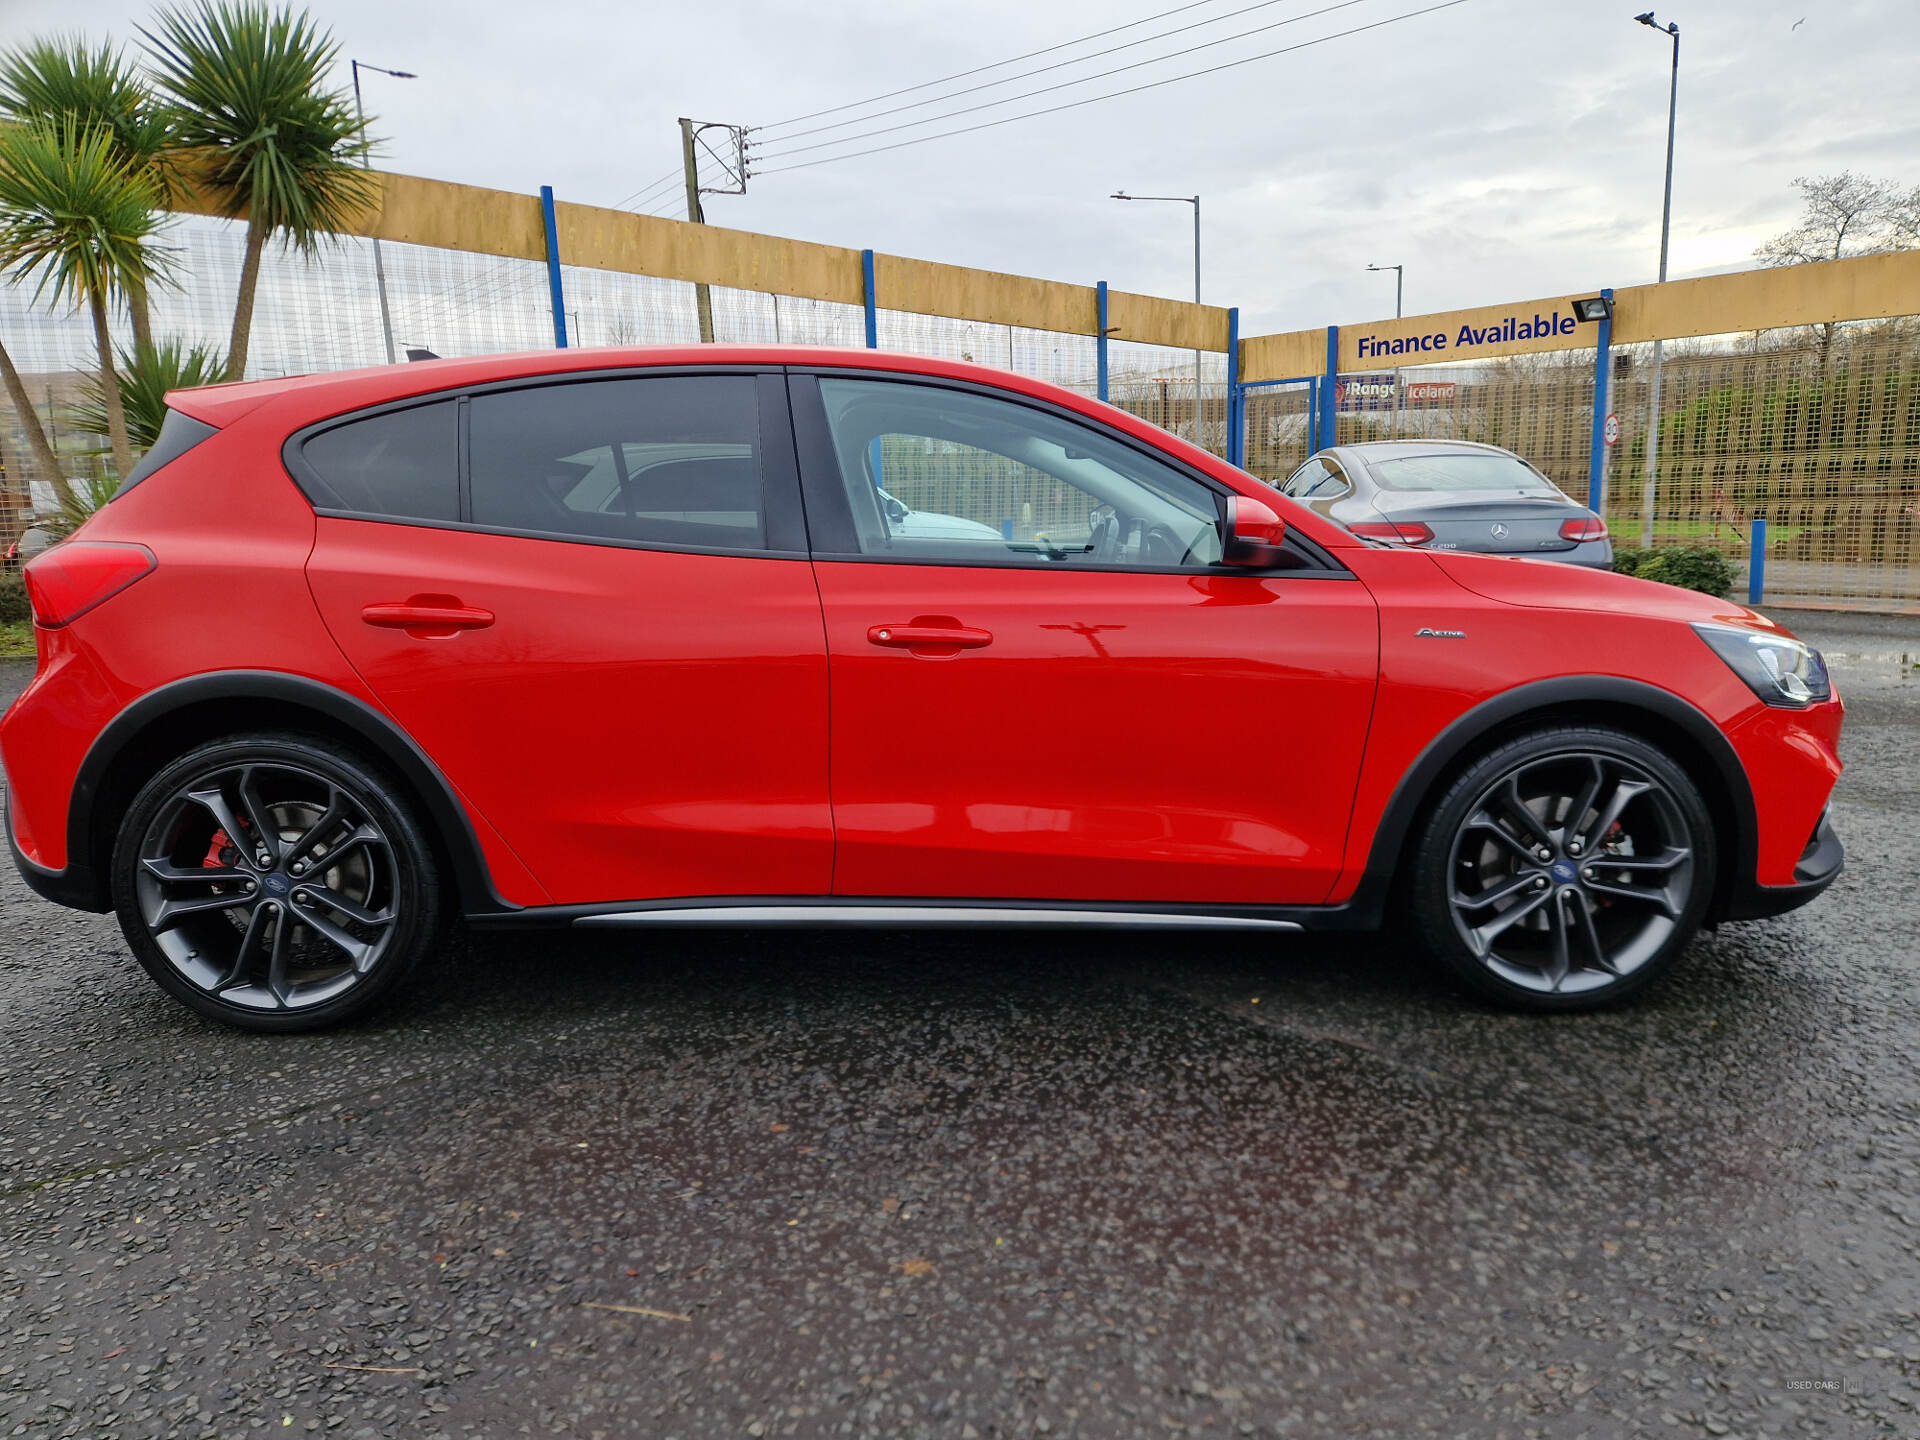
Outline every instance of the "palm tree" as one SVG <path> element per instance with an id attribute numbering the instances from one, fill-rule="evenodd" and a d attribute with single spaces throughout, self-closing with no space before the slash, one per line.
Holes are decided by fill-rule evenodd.
<path id="1" fill-rule="evenodd" d="M 308 257 L 343 230 L 372 199 L 374 184 L 360 163 L 370 150 L 347 97 L 326 88 L 325 78 L 337 56 L 338 45 L 303 12 L 249 0 L 198 0 L 191 8 L 163 8 L 153 31 L 141 30 L 160 85 L 175 111 L 178 142 L 194 153 L 198 183 L 231 216 L 248 218 L 246 245 L 228 355 L 229 377 L 243 379 L 263 249 L 274 236 Z"/>
<path id="2" fill-rule="evenodd" d="M 111 135 L 103 126 L 62 121 L 0 131 L 0 265 L 18 279 L 39 275 L 36 297 L 88 306 L 93 322 L 117 473 L 124 478 L 134 468 L 108 322 L 109 305 L 135 286 L 144 288 L 167 275 L 171 262 L 151 242 L 160 224 L 153 180 L 118 159 Z"/>
<path id="3" fill-rule="evenodd" d="M 78 36 L 61 36 L 34 40 L 0 58 L 0 117 L 23 124 L 69 122 L 85 127 L 98 124 L 109 133 L 114 154 L 128 168 L 145 172 L 152 178 L 160 204 L 170 208 L 182 192 L 170 117 L 135 67 L 110 42 L 92 46 Z M 136 347 L 152 344 L 148 298 L 144 286 L 135 286 L 126 293 Z"/>

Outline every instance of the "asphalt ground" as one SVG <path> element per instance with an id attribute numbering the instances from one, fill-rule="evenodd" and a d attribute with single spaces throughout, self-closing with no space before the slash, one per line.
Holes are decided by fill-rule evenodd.
<path id="1" fill-rule="evenodd" d="M 1920 622 L 1795 614 L 1789 621 L 1828 649 L 1850 710 L 1836 820 L 1851 852 L 1846 876 L 1809 910 L 1703 938 L 1671 978 L 1626 1008 L 1588 1017 L 1520 1017 L 1483 1009 L 1390 943 L 1198 937 L 696 934 L 666 938 L 503 937 L 458 945 L 376 1021 L 320 1037 L 254 1038 L 201 1023 L 144 980 L 108 918 L 64 912 L 0 878 L 0 1436 L 753 1436 L 1920 1435 L 1920 1082 L 1913 888 L 1920 857 Z"/>

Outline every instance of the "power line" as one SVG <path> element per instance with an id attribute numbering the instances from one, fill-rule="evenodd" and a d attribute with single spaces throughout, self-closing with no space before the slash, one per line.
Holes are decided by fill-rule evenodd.
<path id="1" fill-rule="evenodd" d="M 1217 0 L 1194 0 L 1188 3 L 1129 22 L 1007 59 L 893 91 L 783 120 L 757 129 L 776 129 L 905 95 L 1041 56 L 1142 25 L 1212 3 Z"/>
<path id="2" fill-rule="evenodd" d="M 983 90 L 1013 83 L 1059 69 L 1084 63 L 1115 53 L 1227 20 L 1281 3 L 1290 3 L 1290 0 L 1257 0 L 1257 2 L 1235 10 L 1177 27 L 1081 56 L 1056 62 L 1014 75 L 883 110 L 853 119 L 833 122 L 779 137 L 780 144 L 826 131 L 864 123 L 904 111 L 936 104 Z M 1259 33 L 1251 30 L 1242 34 Z"/>
<path id="3" fill-rule="evenodd" d="M 1190 72 L 1103 94 L 894 143 L 757 171 L 761 175 L 779 173 L 887 151 L 1069 110 L 1108 99 L 1125 96 L 1290 53 L 1464 4 L 1468 0 L 1443 0 L 1437 4 L 1274 50 Z M 848 142 L 864 137 L 847 137 Z"/>
<path id="4" fill-rule="evenodd" d="M 625 208 L 632 202 L 659 189 L 663 184 L 681 178 L 681 168 L 677 166 L 654 181 L 642 187 L 618 202 L 612 208 Z"/>
<path id="5" fill-rule="evenodd" d="M 1225 44 L 1367 2 L 1363 0 L 1338 0 L 1334 4 L 1227 36 L 1127 64 L 996 100 L 983 102 L 934 115 L 836 139 L 775 151 L 762 159 L 775 159 L 860 140 L 957 117 L 1135 70 Z"/>

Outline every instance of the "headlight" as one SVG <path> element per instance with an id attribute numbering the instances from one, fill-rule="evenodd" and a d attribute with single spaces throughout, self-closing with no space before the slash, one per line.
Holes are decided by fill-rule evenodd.
<path id="1" fill-rule="evenodd" d="M 1821 653 L 1797 639 L 1781 634 L 1712 623 L 1696 623 L 1691 628 L 1727 663 L 1766 704 L 1788 708 L 1801 708 L 1831 699 L 1832 687 Z"/>

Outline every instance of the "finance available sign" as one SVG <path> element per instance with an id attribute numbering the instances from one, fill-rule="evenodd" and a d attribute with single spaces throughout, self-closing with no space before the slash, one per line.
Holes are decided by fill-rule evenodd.
<path id="1" fill-rule="evenodd" d="M 1489 324 L 1476 327 L 1470 323 L 1462 323 L 1453 335 L 1443 330 L 1386 339 L 1370 334 L 1359 335 L 1357 342 L 1358 358 L 1365 359 L 1445 351 L 1468 352 L 1491 345 L 1506 345 L 1518 341 L 1575 334 L 1579 326 L 1570 313 L 1545 315 L 1535 311 L 1530 318 L 1510 314 Z"/>
<path id="2" fill-rule="evenodd" d="M 1339 337 L 1340 369 L 1350 373 L 1384 368 L 1481 359 L 1513 354 L 1574 349 L 1593 344 L 1596 327 L 1580 325 L 1573 316 L 1570 299 L 1547 299 L 1516 304 L 1341 326 Z"/>

